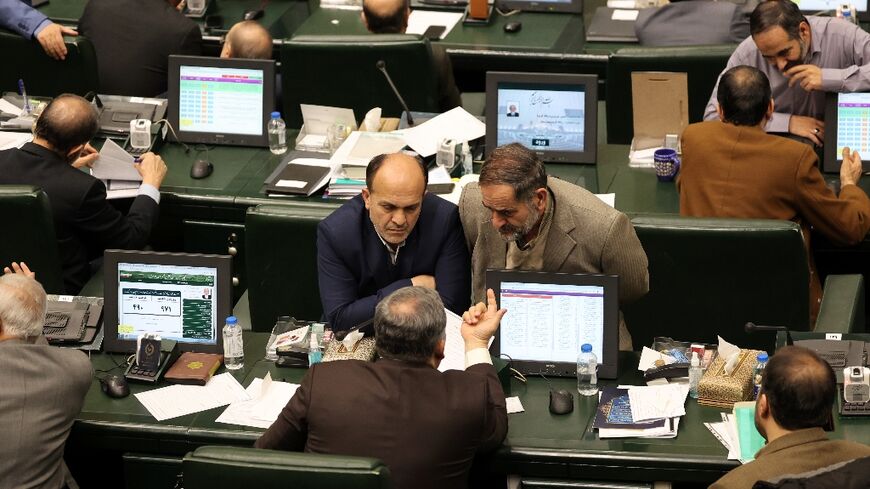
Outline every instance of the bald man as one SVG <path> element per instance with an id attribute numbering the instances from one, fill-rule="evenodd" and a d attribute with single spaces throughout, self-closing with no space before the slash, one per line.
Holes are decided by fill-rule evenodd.
<path id="1" fill-rule="evenodd" d="M 409 17 L 411 12 L 409 0 L 363 0 L 363 9 L 361 13 L 361 17 L 364 24 L 369 31 L 376 34 L 398 34 L 406 32 Z M 435 70 L 438 75 L 439 95 L 439 108 L 443 113 L 461 104 L 460 93 L 456 85 L 451 62 L 445 50 L 437 44 L 431 44 L 433 59 Z"/>
<path id="2" fill-rule="evenodd" d="M 220 56 L 222 58 L 263 59 L 272 59 L 272 38 L 268 31 L 256 21 L 249 20 L 239 22 L 234 25 L 227 34 L 225 38 Z"/>
<path id="3" fill-rule="evenodd" d="M 456 205 L 426 192 L 427 173 L 421 160 L 398 153 L 376 156 L 369 164 L 366 171 L 366 186 L 361 195 L 353 198 L 321 222 L 317 229 L 318 279 L 324 316 L 336 332 L 346 331 L 374 317 L 375 308 L 380 300 L 400 288 L 413 285 L 433 289 L 438 292 L 446 308 L 460 315 L 468 308 L 470 297 L 470 278 L 469 257 Z"/>
<path id="4" fill-rule="evenodd" d="M 127 215 L 123 215 L 106 201 L 106 188 L 102 182 L 77 168 L 94 162 L 98 155 L 88 142 L 94 137 L 98 129 L 98 117 L 92 105 L 81 96 L 65 94 L 57 97 L 44 109 L 35 125 L 33 141 L 19 148 L 0 151 L 0 184 L 34 185 L 40 187 L 47 194 L 51 206 L 66 292 L 75 295 L 90 277 L 90 261 L 101 256 L 105 248 L 139 249 L 145 246 L 159 215 L 159 188 L 168 169 L 160 157 L 152 153 L 145 153 L 136 167 L 142 177 L 142 183 Z M 10 239 L 14 239 L 14 230 L 9 230 Z"/>

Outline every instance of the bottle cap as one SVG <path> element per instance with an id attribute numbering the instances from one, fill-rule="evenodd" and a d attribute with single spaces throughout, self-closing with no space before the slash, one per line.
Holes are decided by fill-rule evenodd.
<path id="1" fill-rule="evenodd" d="M 592 345 L 587 343 L 586 343 L 581 346 L 581 352 L 587 353 L 592 351 Z"/>
<path id="2" fill-rule="evenodd" d="M 229 324 L 236 324 L 237 322 L 237 318 L 234 316 L 229 316 L 228 318 L 227 316 L 226 323 Z"/>
<path id="3" fill-rule="evenodd" d="M 690 365 L 693 367 L 697 367 L 701 365 L 700 364 L 699 358 L 697 352 L 692 351 L 692 354 L 691 361 Z"/>
<path id="4" fill-rule="evenodd" d="M 768 356 L 766 352 L 762 352 L 757 355 L 757 360 L 760 362 L 765 362 L 768 360 Z"/>
<path id="5" fill-rule="evenodd" d="M 272 112 L 271 113 L 271 119 L 279 119 L 281 116 L 280 112 L 276 111 Z"/>

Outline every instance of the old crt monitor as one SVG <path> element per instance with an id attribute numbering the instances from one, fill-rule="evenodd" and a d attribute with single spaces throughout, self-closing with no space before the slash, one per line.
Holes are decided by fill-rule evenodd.
<path id="1" fill-rule="evenodd" d="M 870 93 L 839 93 L 831 92 L 826 95 L 824 150 L 824 161 L 822 166 L 823 172 L 839 173 L 842 162 L 842 151 L 845 146 L 854 151 L 858 151 L 862 158 L 863 171 L 870 171 L 870 143 Z"/>
<path id="2" fill-rule="evenodd" d="M 231 257 L 227 255 L 214 255 L 114 250 L 106 250 L 104 257 L 104 305 L 105 351 L 131 353 L 135 351 L 137 338 L 143 333 L 156 333 L 163 339 L 176 340 L 180 350 L 211 353 L 222 353 L 222 329 L 225 318 L 231 314 L 232 281 L 231 274 Z"/>
<path id="3" fill-rule="evenodd" d="M 617 368 L 619 320 L 618 297 L 618 280 L 616 276 L 590 274 L 574 274 L 503 270 L 486 270 L 486 286 L 494 290 L 499 307 L 507 309 L 491 347 L 492 354 L 505 356 L 512 360 L 512 367 L 524 374 L 539 374 L 568 377 L 575 377 L 577 356 L 584 342 L 591 344 L 599 363 L 598 376 L 602 378 L 616 378 Z"/>
<path id="4" fill-rule="evenodd" d="M 583 14 L 583 0 L 496 0 L 497 6 L 503 10 L 517 10 L 529 12 L 563 12 L 579 14 Z"/>
<path id="5" fill-rule="evenodd" d="M 488 72 L 486 76 L 486 149 L 488 154 L 497 147 L 511 143 L 519 143 L 536 152 L 544 162 L 563 163 L 595 163 L 597 147 L 597 75 L 530 73 Z"/>
<path id="6" fill-rule="evenodd" d="M 267 122 L 275 104 L 275 66 L 273 60 L 231 59 L 174 55 L 169 57 L 169 120 L 177 132 L 178 139 L 182 142 L 267 147 L 268 143 Z"/>

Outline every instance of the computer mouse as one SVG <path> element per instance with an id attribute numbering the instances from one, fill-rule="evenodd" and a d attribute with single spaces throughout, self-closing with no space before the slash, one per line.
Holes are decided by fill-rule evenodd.
<path id="1" fill-rule="evenodd" d="M 566 390 L 551 391 L 550 392 L 549 411 L 554 414 L 567 414 L 572 412 L 574 408 L 574 399 L 572 394 Z"/>
<path id="2" fill-rule="evenodd" d="M 509 22 L 504 25 L 503 30 L 508 33 L 515 33 L 521 30 L 522 26 L 522 22 L 512 21 L 514 22 Z"/>
<path id="3" fill-rule="evenodd" d="M 194 179 L 202 179 L 207 177 L 211 175 L 213 171 L 214 167 L 209 161 L 202 159 L 197 159 L 191 166 L 190 173 L 190 177 Z"/>
<path id="4" fill-rule="evenodd" d="M 244 12 L 243 16 L 243 20 L 254 20 L 258 19 L 264 15 L 264 10 L 260 9 L 250 10 Z"/>
<path id="5" fill-rule="evenodd" d="M 110 397 L 115 398 L 124 398 L 130 394 L 129 386 L 125 377 L 118 375 L 110 375 L 105 378 L 100 379 L 101 390 Z"/>

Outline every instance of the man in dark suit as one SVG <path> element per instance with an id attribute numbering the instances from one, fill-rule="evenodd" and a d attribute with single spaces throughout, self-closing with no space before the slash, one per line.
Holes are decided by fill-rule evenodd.
<path id="1" fill-rule="evenodd" d="M 369 31 L 376 34 L 400 34 L 406 32 L 411 11 L 409 0 L 363 0 L 362 21 Z M 433 43 L 431 48 L 435 70 L 438 75 L 439 97 L 438 106 L 443 113 L 462 104 L 460 94 L 455 82 L 451 61 L 443 47 Z"/>
<path id="2" fill-rule="evenodd" d="M 154 97 L 167 91 L 168 56 L 172 54 L 200 55 L 203 46 L 199 26 L 176 10 L 180 0 L 89 0 L 79 22 L 79 31 L 93 42 L 98 60 L 101 93 L 134 96 Z"/>
<path id="3" fill-rule="evenodd" d="M 437 367 L 444 355 L 446 318 L 442 301 L 433 290 L 420 287 L 405 287 L 389 295 L 378 305 L 375 317 L 377 348 L 381 358 L 374 363 L 351 360 L 317 364 L 311 368 L 293 397 L 274 423 L 256 443 L 256 447 L 379 458 L 388 466 L 395 488 L 444 489 L 467 487 L 469 470 L 475 453 L 493 450 L 500 445 L 508 430 L 505 397 L 486 348 L 506 310 L 498 310 L 493 292 L 488 291 L 488 304 L 479 303 L 464 314 L 461 330 L 466 352 L 466 370 L 439 372 Z"/>
<path id="4" fill-rule="evenodd" d="M 681 143 L 683 157 L 681 173 L 677 180 L 681 215 L 701 217 L 725 217 L 792 220 L 801 225 L 808 250 L 811 226 L 837 245 L 852 245 L 863 239 L 870 229 L 870 200 L 865 192 L 856 185 L 861 175 L 862 165 L 858 154 L 845 149 L 840 174 L 840 195 L 828 188 L 818 166 L 816 154 L 810 145 L 766 133 L 765 126 L 774 113 L 774 105 L 767 76 L 757 68 L 737 65 L 721 75 L 717 95 L 719 120 L 692 124 L 683 131 Z M 811 324 L 815 324 L 821 298 L 821 285 L 812 259 L 810 265 L 810 306 Z"/>
<path id="5" fill-rule="evenodd" d="M 45 318 L 46 296 L 40 284 L 27 274 L 16 273 L 0 276 L 0 372 L 3 378 L 2 394 L 0 398 L 0 473 L 0 489 L 76 487 L 63 461 L 64 445 L 75 418 L 79 413 L 92 379 L 92 369 L 88 358 L 80 351 L 49 346 L 42 335 L 42 329 Z"/>
<path id="6" fill-rule="evenodd" d="M 836 377 L 830 366 L 813 351 L 803 347 L 788 346 L 776 351 L 763 371 L 762 383 L 755 409 L 755 425 L 768 443 L 756 453 L 754 461 L 736 468 L 711 485 L 710 489 L 739 489 L 752 487 L 758 481 L 775 481 L 783 476 L 803 473 L 820 469 L 859 458 L 870 457 L 870 446 L 845 440 L 828 440 L 823 429 L 829 422 L 837 390 Z M 817 487 L 810 485 L 801 487 Z"/>
<path id="7" fill-rule="evenodd" d="M 152 228 L 156 225 L 159 212 L 159 188 L 168 169 L 160 157 L 147 152 L 136 166 L 143 179 L 138 195 L 133 201 L 126 217 L 106 201 L 106 188 L 102 182 L 77 168 L 91 162 L 98 156 L 88 142 L 96 133 L 98 128 L 97 114 L 91 104 L 79 96 L 66 94 L 56 98 L 45 108 L 35 125 L 33 142 L 25 144 L 19 149 L 12 149 L 0 152 L 0 184 L 34 185 L 42 188 L 49 197 L 67 293 L 76 294 L 90 276 L 89 261 L 99 257 L 106 248 L 135 249 L 145 247 Z M 14 239 L 14 233 L 8 239 Z"/>
<path id="8" fill-rule="evenodd" d="M 458 314 L 468 306 L 470 295 L 469 256 L 463 240 L 463 234 L 456 205 L 426 192 L 427 174 L 422 162 L 410 156 L 398 153 L 375 157 L 366 169 L 366 189 L 318 224 L 317 237 L 318 280 L 324 315 L 335 331 L 346 331 L 373 317 L 377 303 L 393 291 L 412 284 L 437 290 L 447 308 Z"/>
<path id="9" fill-rule="evenodd" d="M 706 0 L 671 0 L 671 2 L 659 7 L 640 9 L 635 24 L 635 32 L 640 44 L 651 46 L 676 46 L 727 43 L 738 43 L 749 37 L 749 17 L 759 0 L 738 0 L 728 1 Z"/>

